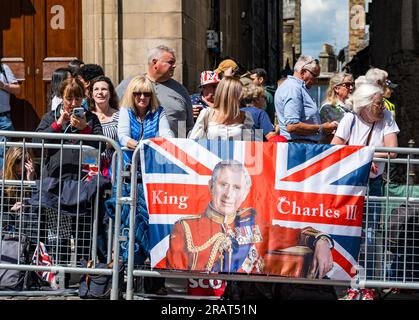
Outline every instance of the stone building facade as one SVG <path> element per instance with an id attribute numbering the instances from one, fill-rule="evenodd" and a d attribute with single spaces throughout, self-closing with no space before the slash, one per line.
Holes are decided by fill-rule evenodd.
<path id="1" fill-rule="evenodd" d="M 365 0 L 348 0 L 349 10 L 349 59 L 351 59 L 356 53 L 365 48 L 366 21 L 365 8 Z"/>
<path id="2" fill-rule="evenodd" d="M 332 73 L 337 71 L 337 59 L 334 51 L 334 47 L 331 45 L 327 43 L 323 44 L 322 50 L 320 53 L 319 58 L 321 70 L 321 72 L 325 72 Z"/>
<path id="3" fill-rule="evenodd" d="M 163 44 L 176 49 L 177 67 L 174 77 L 185 85 L 190 91 L 194 91 L 198 84 L 200 72 L 205 69 L 213 70 L 221 58 L 228 56 L 234 58 L 247 70 L 256 67 L 263 67 L 268 70 L 272 80 L 277 79 L 281 66 L 282 42 L 280 38 L 283 26 L 278 22 L 282 20 L 282 1 L 270 0 L 156 0 L 152 1 L 146 0 L 92 0 L 83 2 L 83 58 L 84 62 L 103 64 L 106 73 L 116 83 L 129 76 L 146 71 L 148 49 Z M 220 40 L 215 48 L 207 48 L 207 30 L 215 30 Z"/>
<path id="4" fill-rule="evenodd" d="M 419 99 L 419 76 L 419 0 L 413 0 L 393 1 L 391 0 L 373 0 L 369 10 L 370 20 L 370 44 L 369 49 L 370 65 L 384 69 L 389 73 L 389 78 L 400 86 L 396 88 L 391 101 L 396 102 L 396 118 L 401 131 L 399 135 L 399 145 L 403 146 L 407 146 L 410 139 L 414 140 L 417 147 L 419 144 L 419 128 L 417 124 L 419 121 L 418 103 Z"/>
<path id="5" fill-rule="evenodd" d="M 12 117 L 17 130 L 33 130 L 48 109 L 48 98 L 52 73 L 58 68 L 67 66 L 68 62 L 76 58 L 88 63 L 95 63 L 104 67 L 105 72 L 116 85 L 123 79 L 146 71 L 147 57 L 148 50 L 160 44 L 168 45 L 176 50 L 177 66 L 174 77 L 181 82 L 192 92 L 196 91 L 201 70 L 214 70 L 223 58 L 230 57 L 236 60 L 244 71 L 257 67 L 265 68 L 268 72 L 270 83 L 275 83 L 279 76 L 282 66 L 282 0 L 80 0 L 16 0 L 14 1 L 0 1 L 0 59 L 11 67 L 22 86 L 21 93 L 12 99 Z M 219 41 L 207 41 L 215 38 Z"/>
<path id="6" fill-rule="evenodd" d="M 284 0 L 283 3 L 283 68 L 285 69 L 292 70 L 293 66 L 300 55 L 302 54 L 301 49 L 302 38 L 301 33 L 301 0 Z"/>

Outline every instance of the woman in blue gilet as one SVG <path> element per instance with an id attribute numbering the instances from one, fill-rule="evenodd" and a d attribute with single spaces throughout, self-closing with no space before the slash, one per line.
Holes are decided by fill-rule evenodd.
<path id="1" fill-rule="evenodd" d="M 163 137 L 167 138 L 174 137 L 174 135 L 170 128 L 166 115 L 156 96 L 153 85 L 149 79 L 142 75 L 133 78 L 129 84 L 124 96 L 120 104 L 120 111 L 118 127 L 118 139 L 122 147 L 127 147 L 131 149 L 135 149 L 140 140 L 156 137 Z M 124 164 L 131 163 L 132 152 L 124 152 Z"/>
<path id="2" fill-rule="evenodd" d="M 140 140 L 158 137 L 172 138 L 174 135 L 170 128 L 166 115 L 163 109 L 159 104 L 153 85 L 149 79 L 142 75 L 133 78 L 129 84 L 120 104 L 120 110 L 118 126 L 118 139 L 121 146 L 134 150 L 137 146 Z M 148 214 L 143 192 L 142 183 L 137 183 L 137 208 L 135 220 L 135 231 L 134 260 L 136 264 L 142 264 L 149 255 L 149 240 Z M 124 235 L 128 236 L 129 218 L 129 206 L 123 204 L 121 216 L 121 229 Z M 121 255 L 124 261 L 127 261 L 128 255 L 128 240 L 121 242 Z M 114 197 L 106 202 L 106 210 L 112 218 L 115 206 L 115 199 Z M 124 167 L 131 163 L 132 159 L 133 151 L 124 151 Z M 123 184 L 122 194 L 127 197 L 130 193 L 131 184 Z"/>

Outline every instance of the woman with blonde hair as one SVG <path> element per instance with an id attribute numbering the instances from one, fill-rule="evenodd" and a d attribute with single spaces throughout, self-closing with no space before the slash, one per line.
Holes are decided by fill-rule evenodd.
<path id="1" fill-rule="evenodd" d="M 266 140 L 275 135 L 276 135 L 274 127 L 270 120 L 267 112 L 263 108 L 265 101 L 265 90 L 262 86 L 251 84 L 243 88 L 243 105 L 241 110 L 249 112 L 252 116 L 254 122 L 253 129 L 258 130 L 262 130 L 264 136 Z"/>
<path id="2" fill-rule="evenodd" d="M 243 97 L 247 105 L 250 104 L 255 107 L 261 109 L 264 107 L 266 102 L 265 97 L 265 88 L 259 85 L 251 84 L 245 87 L 244 88 Z"/>
<path id="3" fill-rule="evenodd" d="M 120 104 L 120 110 L 118 126 L 118 139 L 121 146 L 135 149 L 139 141 L 143 139 L 147 139 L 155 137 L 175 137 L 170 128 L 164 109 L 160 105 L 155 93 L 154 87 L 151 81 L 142 74 L 133 78 L 130 82 Z M 130 163 L 132 156 L 132 152 L 124 152 L 124 160 Z"/>
<path id="4" fill-rule="evenodd" d="M 354 90 L 354 80 L 352 75 L 348 73 L 343 72 L 339 72 L 334 75 L 330 80 L 329 85 L 326 96 L 326 99 L 320 109 L 320 115 L 322 123 L 335 121 L 339 122 L 343 118 L 344 114 L 352 111 L 345 105 L 345 101 Z"/>
<path id="5" fill-rule="evenodd" d="M 218 139 L 227 140 L 231 139 L 236 140 L 254 140 L 253 124 L 254 124 L 251 114 L 249 112 L 240 110 L 241 102 L 243 95 L 243 86 L 239 80 L 232 77 L 224 77 L 219 83 L 215 92 L 214 107 L 202 110 L 193 128 L 190 133 L 189 138 L 194 139 Z M 259 140 L 263 138 L 261 136 Z"/>
<path id="6" fill-rule="evenodd" d="M 320 117 L 322 123 L 333 122 L 333 121 L 340 122 L 340 121 L 346 113 L 351 112 L 350 108 L 345 105 L 345 101 L 350 95 L 354 89 L 354 80 L 352 75 L 344 72 L 340 72 L 333 75 L 330 80 L 328 89 L 326 95 L 326 99 L 320 109 Z M 331 139 L 334 138 L 332 134 L 326 136 L 322 139 L 322 143 L 330 143 Z"/>
<path id="7" fill-rule="evenodd" d="M 138 75 L 130 81 L 120 103 L 120 110 L 118 128 L 118 138 L 119 142 L 122 147 L 127 147 L 132 150 L 136 148 L 138 144 L 141 140 L 159 137 L 172 138 L 175 134 L 171 131 L 165 111 L 157 99 L 153 83 L 145 75 Z M 137 186 L 137 204 L 135 234 L 140 235 L 147 235 L 149 232 L 148 219 L 148 213 L 145 203 L 144 191 L 141 182 Z M 149 256 L 149 244 L 147 236 L 135 237 L 134 260 L 140 263 Z M 116 204 L 116 198 L 113 196 L 107 203 L 107 211 L 112 217 Z M 125 166 L 129 165 L 132 160 L 133 151 L 124 151 L 123 158 Z M 121 223 L 122 230 L 129 226 L 130 222 L 126 219 L 122 218 Z M 123 193 L 126 197 L 129 195 L 130 190 L 123 189 Z M 126 259 L 127 257 L 127 251 L 125 250 L 120 253 Z M 127 247 L 128 242 L 124 242 L 121 246 Z"/>
<path id="8" fill-rule="evenodd" d="M 23 205 L 32 192 L 26 185 L 21 185 L 22 181 L 31 181 L 35 180 L 36 176 L 33 160 L 33 156 L 31 151 L 20 147 L 8 147 L 5 157 L 5 166 L 2 174 L 2 178 L 4 181 L 9 180 L 20 181 L 13 184 L 5 186 L 3 195 L 4 199 L 2 200 L 3 204 L 4 213 L 2 221 L 3 225 L 0 227 L 3 227 L 7 225 L 16 227 L 20 232 L 25 233 L 32 240 L 36 239 L 36 235 L 34 233 L 35 228 L 36 214 Z M 16 213 L 22 213 L 21 216 Z"/>
<path id="9" fill-rule="evenodd" d="M 34 167 L 32 154 L 29 150 L 25 150 L 25 155 L 22 148 L 18 147 L 9 147 L 6 153 L 5 160 L 5 167 L 3 171 L 3 180 L 24 180 L 31 181 L 35 179 L 35 171 Z M 16 187 L 10 186 L 5 188 L 5 195 L 8 197 L 16 197 L 17 193 L 16 191 Z M 22 159 L 24 160 L 22 164 Z"/>

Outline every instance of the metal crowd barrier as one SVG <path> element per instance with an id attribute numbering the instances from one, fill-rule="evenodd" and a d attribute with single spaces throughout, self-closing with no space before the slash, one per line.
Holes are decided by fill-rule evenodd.
<path id="1" fill-rule="evenodd" d="M 40 172 L 35 181 L 26 181 L 24 174 L 24 160 L 21 164 L 21 180 L 4 180 L 4 174 L 0 180 L 1 191 L 0 198 L 0 225 L 2 229 L 2 236 L 0 240 L 0 253 L 3 242 L 3 234 L 12 232 L 18 236 L 19 240 L 23 237 L 27 237 L 31 241 L 30 257 L 33 261 L 26 264 L 18 264 L 0 263 L 0 269 L 55 273 L 62 281 L 58 284 L 58 288 L 62 287 L 63 277 L 67 274 L 112 275 L 112 284 L 111 299 L 118 300 L 119 276 L 119 263 L 114 263 L 112 269 L 102 269 L 96 268 L 99 215 L 99 197 L 103 196 L 99 188 L 99 179 L 92 183 L 96 195 L 88 200 L 83 199 L 85 206 L 81 207 L 81 199 L 86 196 L 82 191 L 81 172 L 83 167 L 87 170 L 94 167 L 100 172 L 100 155 L 103 147 L 107 144 L 113 147 L 117 156 L 118 168 L 122 168 L 122 151 L 115 141 L 104 136 L 93 135 L 21 132 L 0 131 L 0 136 L 8 138 L 0 143 L 0 147 L 3 152 L 3 170 L 5 166 L 6 151 L 13 146 L 23 150 L 23 158 L 29 149 L 38 151 L 37 158 Z M 65 206 L 64 194 L 65 182 L 62 163 L 64 150 L 79 150 L 79 159 L 77 164 L 72 164 L 78 167 L 77 193 L 76 204 L 70 209 Z M 121 196 L 121 174 L 115 178 L 116 206 L 114 223 L 110 225 L 106 256 L 108 263 L 114 257 L 119 257 L 120 227 L 121 206 L 124 200 Z M 47 152 L 54 149 L 58 150 L 61 164 L 58 179 L 52 187 L 44 171 Z M 56 197 L 51 196 L 53 205 L 48 207 L 45 203 L 45 194 L 50 188 L 54 188 Z M 87 268 L 79 261 L 83 260 L 93 260 L 93 268 Z M 47 264 L 42 262 L 39 254 L 40 250 L 44 251 L 44 258 L 49 257 Z M 89 142 L 98 142 L 100 148 L 96 149 L 84 143 Z M 66 190 L 74 191 L 74 187 Z M 73 144 L 66 144 L 69 140 Z"/>
<path id="2" fill-rule="evenodd" d="M 419 149 L 413 148 L 376 148 L 376 152 L 394 152 L 398 155 L 396 159 L 382 159 L 377 158 L 373 161 L 386 163 L 386 170 L 383 175 L 383 192 L 381 197 L 367 195 L 365 204 L 363 233 L 358 271 L 352 282 L 352 287 L 363 288 L 384 288 L 419 289 L 419 193 L 417 193 L 419 186 L 414 185 L 415 167 L 418 168 L 419 160 L 412 158 L 419 153 Z M 392 170 L 396 165 L 399 169 L 396 174 L 400 180 L 404 180 L 404 184 L 393 184 Z M 390 187 L 401 190 L 398 192 L 392 191 Z"/>
<path id="3" fill-rule="evenodd" d="M 404 288 L 419 289 L 419 191 L 418 197 L 404 196 L 393 196 L 389 193 L 388 186 L 390 182 L 390 165 L 405 165 L 406 189 L 411 188 L 412 167 L 419 164 L 419 160 L 413 159 L 413 156 L 419 154 L 419 149 L 409 148 L 375 148 L 376 152 L 397 153 L 397 159 L 385 158 L 374 158 L 374 162 L 386 162 L 386 170 L 383 176 L 384 182 L 384 196 L 378 197 L 368 195 L 368 189 L 365 201 L 363 231 L 361 239 L 361 247 L 356 275 L 351 281 L 292 278 L 286 278 L 277 276 L 234 274 L 215 274 L 169 270 L 151 270 L 146 266 L 134 266 L 134 255 L 135 219 L 137 200 L 136 186 L 138 182 L 138 174 L 137 169 L 139 161 L 140 149 L 139 145 L 133 152 L 131 171 L 131 194 L 127 202 L 131 205 L 130 212 L 129 250 L 127 272 L 127 284 L 126 299 L 134 299 L 134 277 L 156 277 L 184 279 L 209 279 L 260 282 L 279 283 L 289 283 L 361 287 Z M 379 220 L 372 230 L 368 230 L 367 226 L 377 209 L 379 209 Z M 397 213 L 398 208 L 410 208 L 407 212 Z M 372 246 L 366 245 L 372 240 Z M 402 228 L 407 231 L 398 232 Z M 399 157 L 406 154 L 406 158 Z M 412 216 L 417 219 L 412 221 Z M 414 231 L 408 231 L 413 227 Z"/>

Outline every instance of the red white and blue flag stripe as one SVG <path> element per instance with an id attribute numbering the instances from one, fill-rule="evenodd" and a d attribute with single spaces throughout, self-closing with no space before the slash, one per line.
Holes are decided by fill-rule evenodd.
<path id="1" fill-rule="evenodd" d="M 169 238 L 173 225 L 179 218 L 201 214 L 206 208 L 210 199 L 208 184 L 213 169 L 219 161 L 231 159 L 238 160 L 246 166 L 252 179 L 252 188 L 242 207 L 252 207 L 270 223 L 293 228 L 303 228 L 309 226 L 328 234 L 333 238 L 335 246 L 332 252 L 335 265 L 328 277 L 338 280 L 347 280 L 353 276 L 360 245 L 363 205 L 374 148 L 357 146 L 343 146 L 237 141 L 196 141 L 188 139 L 171 139 L 155 138 L 141 142 L 141 152 L 142 174 L 145 197 L 149 213 L 151 248 L 151 265 L 156 268 L 165 267 L 165 257 L 169 244 Z"/>

